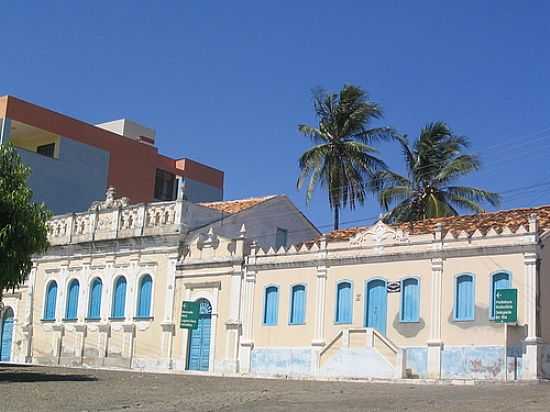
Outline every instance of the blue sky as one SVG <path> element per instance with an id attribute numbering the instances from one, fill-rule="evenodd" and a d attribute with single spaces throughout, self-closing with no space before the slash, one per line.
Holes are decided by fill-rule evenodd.
<path id="1" fill-rule="evenodd" d="M 225 199 L 284 192 L 322 229 L 332 220 L 324 191 L 317 193 L 311 206 L 306 208 L 304 194 L 296 191 L 297 158 L 310 143 L 296 131 L 298 122 L 314 123 L 310 89 L 320 86 L 334 90 L 349 82 L 364 87 L 385 110 L 384 122 L 413 137 L 426 122 L 444 120 L 458 133 L 468 136 L 484 162 L 484 169 L 464 182 L 504 193 L 504 208 L 550 203 L 550 185 L 509 192 L 513 189 L 550 182 L 547 158 L 550 153 L 550 24 L 550 3 L 507 1 L 400 1 L 231 1 L 159 1 L 47 1 L 7 2 L 3 5 L 0 33 L 3 40 L 0 94 L 11 94 L 92 123 L 127 117 L 156 129 L 159 148 L 163 154 L 189 157 L 226 171 Z M 366 224 L 380 211 L 371 198 L 366 206 L 343 214 L 342 220 Z M 392 145 L 380 146 L 384 160 L 399 171 L 402 165 L 398 150 Z"/>

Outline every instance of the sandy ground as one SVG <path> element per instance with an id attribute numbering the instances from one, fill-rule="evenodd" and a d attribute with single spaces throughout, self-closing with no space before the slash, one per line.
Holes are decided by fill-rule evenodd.
<path id="1" fill-rule="evenodd" d="M 202 411 L 298 411 L 302 412 L 345 411 L 550 411 L 550 384 L 480 384 L 472 386 L 433 385 L 347 382 L 323 382 L 262 379 L 222 378 L 198 376 L 92 370 L 0 365 L 0 411 Z"/>

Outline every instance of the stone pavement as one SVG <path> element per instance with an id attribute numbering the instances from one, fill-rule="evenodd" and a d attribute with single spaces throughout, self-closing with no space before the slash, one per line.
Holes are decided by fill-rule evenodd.
<path id="1" fill-rule="evenodd" d="M 194 411 L 298 411 L 302 412 L 345 411 L 461 411 L 550 411 L 550 384 L 518 384 L 436 385 L 389 383 L 331 382 L 261 379 L 230 378 L 81 369 L 69 369 L 31 366 L 15 366 L 0 364 L 0 411 Z"/>

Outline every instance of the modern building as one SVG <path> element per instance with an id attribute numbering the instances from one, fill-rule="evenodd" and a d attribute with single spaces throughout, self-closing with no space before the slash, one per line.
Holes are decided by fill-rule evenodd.
<path id="1" fill-rule="evenodd" d="M 94 125 L 58 113 L 11 96 L 2 96 L 0 100 L 0 143 L 13 142 L 25 163 L 32 168 L 30 183 L 36 201 L 44 201 L 54 213 L 64 213 L 87 208 L 93 200 L 101 198 L 107 187 L 114 186 L 118 193 L 129 198 L 133 203 L 170 200 L 176 199 L 177 179 L 185 182 L 185 197 L 192 202 L 218 201 L 223 199 L 223 172 L 186 158 L 174 159 L 160 154 L 155 146 L 155 131 L 125 119 Z"/>
<path id="2" fill-rule="evenodd" d="M 50 250 L 36 259 L 26 285 L 14 293 L 5 292 L 0 357 L 10 361 L 95 367 L 116 367 L 259 376 L 337 378 L 531 380 L 550 376 L 550 206 L 475 215 L 434 219 L 403 225 L 389 225 L 379 222 L 370 227 L 346 229 L 321 235 L 284 195 L 234 201 L 195 204 L 182 200 L 132 205 L 109 194 L 104 202 L 95 203 L 88 212 L 56 216 L 49 223 Z M 517 291 L 517 321 L 500 324 L 497 301 L 504 288 Z M 194 329 L 181 328 L 184 301 L 199 304 L 198 318 Z"/>

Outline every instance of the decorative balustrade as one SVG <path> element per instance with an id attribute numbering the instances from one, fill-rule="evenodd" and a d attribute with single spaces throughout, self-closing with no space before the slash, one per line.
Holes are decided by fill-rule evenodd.
<path id="1" fill-rule="evenodd" d="M 56 245 L 141 236 L 176 233 L 180 233 L 182 226 L 182 217 L 183 201 L 179 200 L 167 202 L 159 202 L 129 205 L 126 199 L 114 199 L 113 193 L 108 191 L 106 202 L 94 202 L 91 208 L 86 212 L 67 215 L 55 216 L 48 222 L 48 239 L 51 245 Z"/>

